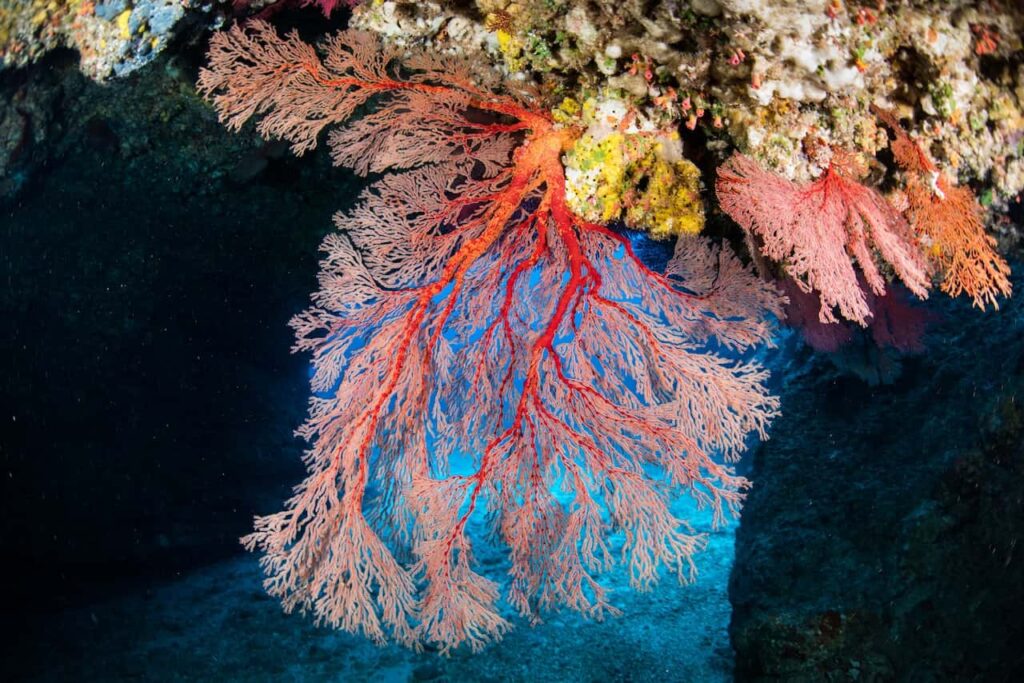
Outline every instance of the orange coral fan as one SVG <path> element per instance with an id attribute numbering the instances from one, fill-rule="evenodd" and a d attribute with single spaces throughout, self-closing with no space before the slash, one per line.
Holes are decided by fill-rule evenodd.
<path id="1" fill-rule="evenodd" d="M 508 601 L 525 616 L 562 605 L 594 617 L 614 611 L 596 575 L 622 558 L 634 586 L 647 589 L 665 568 L 689 579 L 692 554 L 705 542 L 668 508 L 671 491 L 688 491 L 720 515 L 737 509 L 746 482 L 712 456 L 736 457 L 750 432 L 762 435 L 778 408 L 759 365 L 719 355 L 770 340 L 769 316 L 781 314 L 778 295 L 727 251 L 698 238 L 681 239 L 665 274 L 654 273 L 637 258 L 626 236 L 579 218 L 566 204 L 562 153 L 580 131 L 559 127 L 526 91 L 498 95 L 495 78 L 455 59 L 390 51 L 370 34 L 346 30 L 325 43 L 325 59 L 293 33 L 283 38 L 259 21 L 215 36 L 199 86 L 232 128 L 260 115 L 259 131 L 290 140 L 297 151 L 311 149 L 326 126 L 346 124 L 328 137 L 335 161 L 363 173 L 407 169 L 374 182 L 325 242 L 319 290 L 310 309 L 296 317 L 297 348 L 314 352 L 313 401 L 302 433 L 310 442 L 307 477 L 282 512 L 258 518 L 245 546 L 264 551 L 265 587 L 289 609 L 311 610 L 322 621 L 382 642 L 391 638 L 415 647 L 427 640 L 446 652 L 464 642 L 477 649 L 509 628 L 497 607 L 498 585 L 475 571 L 469 522 L 475 510 L 488 509 L 492 530 L 510 549 Z M 609 534 L 622 533 L 623 553 L 612 553 Z M 365 104 L 363 117 L 348 121 Z"/>
<path id="2" fill-rule="evenodd" d="M 872 293 L 882 295 L 885 291 L 885 280 L 872 255 L 875 250 L 917 296 L 926 298 L 928 282 L 924 264 L 909 238 L 907 226 L 899 214 L 878 192 L 859 183 L 851 177 L 857 173 L 856 165 L 849 155 L 837 152 L 825 173 L 813 183 L 801 185 L 763 169 L 754 160 L 737 153 L 719 167 L 716 189 L 722 208 L 748 232 L 759 238 L 764 256 L 786 265 L 787 271 L 804 291 L 817 291 L 822 299 L 818 317 L 825 323 L 837 322 L 832 308 L 838 308 L 842 317 L 865 326 L 872 313 L 854 267 L 855 261 Z"/>
<path id="3" fill-rule="evenodd" d="M 974 305 L 983 309 L 987 303 L 998 309 L 997 295 L 1010 296 L 1012 292 L 1009 264 L 993 249 L 997 241 L 984 231 L 984 211 L 969 188 L 950 185 L 945 175 L 940 175 L 932 188 L 919 179 L 908 181 L 909 218 L 912 224 L 931 238 L 932 244 L 927 253 L 936 263 L 943 277 L 941 290 L 951 296 L 965 295 L 971 298 Z"/>
<path id="4" fill-rule="evenodd" d="M 1011 296 L 1010 267 L 995 250 L 996 240 L 985 232 L 984 211 L 969 188 L 953 185 L 945 173 L 940 172 L 923 148 L 908 135 L 893 113 L 874 107 L 873 111 L 893 132 L 892 150 L 897 163 L 908 175 L 906 191 L 907 203 L 906 213 L 912 226 L 931 243 L 927 252 L 942 277 L 941 290 L 951 296 L 967 295 L 977 307 L 984 308 L 987 303 L 998 309 L 997 295 Z"/>

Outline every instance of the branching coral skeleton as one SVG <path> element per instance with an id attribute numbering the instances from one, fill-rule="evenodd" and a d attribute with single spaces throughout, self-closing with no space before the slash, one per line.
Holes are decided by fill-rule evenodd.
<path id="1" fill-rule="evenodd" d="M 298 348 L 314 353 L 310 416 L 300 431 L 312 444 L 305 457 L 308 475 L 282 512 L 259 518 L 244 545 L 264 551 L 265 587 L 289 609 L 311 610 L 321 621 L 384 642 L 390 638 L 414 647 L 429 640 L 446 652 L 466 642 L 475 649 L 502 635 L 510 625 L 498 612 L 498 585 L 474 571 L 468 523 L 475 509 L 486 509 L 497 536 L 511 549 L 508 600 L 524 616 L 563 606 L 597 618 L 614 610 L 597 574 L 622 560 L 635 588 L 648 589 L 665 567 L 686 581 L 694 572 L 690 557 L 705 541 L 669 511 L 670 495 L 683 489 L 714 510 L 716 519 L 737 510 L 746 482 L 712 457 L 735 458 L 751 432 L 763 437 L 778 404 L 762 385 L 766 374 L 759 366 L 721 354 L 771 341 L 769 320 L 780 313 L 779 296 L 727 251 L 697 238 L 681 238 L 666 273 L 653 272 L 637 258 L 627 237 L 605 226 L 584 221 L 566 206 L 562 155 L 580 131 L 557 125 L 526 89 L 498 94 L 495 77 L 453 59 L 392 51 L 368 33 L 342 32 L 323 45 L 324 58 L 293 34 L 281 38 L 266 23 L 256 22 L 214 36 L 200 88 L 234 130 L 256 116 L 261 134 L 288 139 L 298 153 L 314 148 L 323 129 L 345 123 L 328 137 L 335 162 L 363 173 L 407 169 L 374 182 L 325 242 L 320 284 L 311 308 L 294 319 Z M 472 457 L 472 471 L 453 474 L 452 465 L 464 453 Z M 613 553 L 609 535 L 624 535 L 622 554 Z"/>
<path id="2" fill-rule="evenodd" d="M 995 251 L 996 240 L 985 232 L 984 211 L 968 187 L 954 185 L 946 173 L 941 172 L 922 147 L 907 134 L 894 114 L 874 106 L 873 111 L 893 133 L 892 150 L 897 163 L 907 176 L 906 189 L 907 215 L 911 224 L 930 245 L 927 253 L 941 278 L 941 290 L 953 297 L 963 294 L 971 298 L 973 305 L 980 308 L 990 305 L 998 309 L 997 296 L 1011 296 L 1010 265 Z"/>
<path id="3" fill-rule="evenodd" d="M 838 309 L 841 317 L 865 326 L 872 315 L 867 292 L 861 287 L 861 278 L 875 296 L 885 295 L 887 283 L 875 259 L 888 264 L 910 290 L 919 297 L 926 298 L 929 285 L 926 267 L 904 219 L 877 191 L 855 180 L 860 173 L 854 155 L 836 149 L 825 172 L 814 182 L 802 185 L 762 169 L 757 162 L 739 153 L 735 154 L 719 168 L 716 189 L 722 208 L 750 234 L 757 237 L 764 256 L 786 265 L 787 272 L 804 292 L 818 291 L 821 301 L 819 316 L 822 323 L 838 322 L 833 309 Z"/>
<path id="4" fill-rule="evenodd" d="M 984 212 L 968 188 L 957 186 L 935 165 L 921 146 L 910 138 L 893 114 L 874 106 L 872 110 L 893 132 L 892 152 L 907 177 L 902 212 L 876 190 L 859 182 L 866 170 L 856 154 L 840 149 L 827 150 L 830 158 L 824 172 L 812 183 L 798 184 L 762 168 L 756 161 L 737 152 L 719 167 L 716 190 L 722 209 L 752 237 L 755 249 L 782 265 L 802 292 L 820 296 L 819 318 L 822 323 L 836 323 L 840 317 L 867 326 L 873 315 L 870 302 L 886 295 L 886 279 L 879 266 L 883 262 L 918 298 L 926 298 L 932 275 L 939 276 L 942 291 L 954 297 L 965 293 L 977 307 L 998 306 L 996 297 L 1011 295 L 1010 268 L 994 249 L 995 240 L 984 231 Z"/>

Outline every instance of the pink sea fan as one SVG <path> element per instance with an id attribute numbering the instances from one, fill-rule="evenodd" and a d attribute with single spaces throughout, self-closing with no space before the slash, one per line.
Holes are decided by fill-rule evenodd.
<path id="1" fill-rule="evenodd" d="M 785 265 L 787 272 L 804 291 L 817 291 L 822 299 L 819 315 L 822 322 L 836 322 L 835 307 L 845 319 L 866 325 L 871 313 L 866 294 L 858 282 L 856 264 L 870 290 L 880 296 L 886 291 L 885 280 L 874 257 L 875 251 L 916 296 L 926 299 L 929 280 L 923 258 L 910 238 L 908 226 L 898 212 L 876 191 L 852 179 L 843 155 L 838 155 L 820 178 L 809 184 L 799 184 L 763 169 L 752 159 L 736 153 L 719 168 L 716 189 L 723 210 L 759 240 L 764 255 Z"/>

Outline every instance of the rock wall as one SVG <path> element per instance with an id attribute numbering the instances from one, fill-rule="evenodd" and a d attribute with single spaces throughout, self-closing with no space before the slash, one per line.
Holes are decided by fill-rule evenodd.
<path id="1" fill-rule="evenodd" d="M 82 76 L 74 63 L 55 57 L 4 82 L 0 93 L 15 93 L 29 119 L 18 183 L 0 192 L 0 309 L 4 318 L 0 333 L 0 535 L 15 605 L 65 604 L 100 586 L 179 570 L 241 551 L 236 539 L 250 529 L 252 513 L 278 505 L 300 473 L 302 442 L 291 434 L 304 416 L 308 358 L 288 355 L 293 338 L 286 321 L 305 306 L 315 284 L 317 244 L 332 227 L 331 216 L 359 187 L 348 174 L 332 169 L 325 153 L 297 159 L 249 132 L 228 134 L 194 91 L 195 66 L 182 54 L 176 59 L 161 57 L 131 77 L 101 87 Z"/>
<path id="2" fill-rule="evenodd" d="M 737 556 L 729 594 L 734 609 L 730 633 L 737 653 L 738 681 L 924 681 L 933 680 L 986 681 L 1020 680 L 1024 659 L 1019 643 L 1024 641 L 1024 561 L 1017 543 L 1024 532 L 1024 433 L 1024 304 L 1016 297 L 999 312 L 983 314 L 962 305 L 941 301 L 921 356 L 903 361 L 902 373 L 892 384 L 873 387 L 837 369 L 826 357 L 781 353 L 778 374 L 784 415 L 774 425 L 770 439 L 751 454 L 751 476 L 754 482 L 737 537 Z"/>

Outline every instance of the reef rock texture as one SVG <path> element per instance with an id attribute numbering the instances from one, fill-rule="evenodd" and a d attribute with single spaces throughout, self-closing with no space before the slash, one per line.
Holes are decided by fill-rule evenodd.
<path id="1" fill-rule="evenodd" d="M 213 10 L 217 3 L 210 0 L 23 0 L 0 3 L 0 68 L 25 66 L 56 47 L 71 47 L 80 54 L 82 72 L 97 80 L 124 75 L 147 63 L 176 37 L 215 22 Z"/>
<path id="2" fill-rule="evenodd" d="M 783 417 L 775 423 L 771 439 L 751 455 L 753 485 L 737 536 L 737 558 L 729 589 L 734 611 L 730 633 L 737 653 L 738 681 L 880 681 L 937 680 L 982 681 L 1020 680 L 1024 659 L 1019 644 L 1024 641 L 1024 561 L 1016 545 L 1024 532 L 1024 411 L 1019 400 L 1024 387 L 1024 306 L 1011 298 L 999 313 L 981 314 L 962 303 L 946 303 L 926 340 L 927 352 L 904 362 L 903 375 L 892 384 L 874 387 L 830 369 L 823 356 L 790 356 L 776 371 L 782 382 Z"/>
<path id="3" fill-rule="evenodd" d="M 686 160 L 711 168 L 735 148 L 789 179 L 807 183 L 825 171 L 806 147 L 827 144 L 862 154 L 870 161 L 872 185 L 894 173 L 884 163 L 888 137 L 870 108 L 873 104 L 896 112 L 949 178 L 971 184 L 984 206 L 1004 210 L 1024 189 L 1024 9 L 1014 0 L 907 0 L 898 3 L 774 0 L 655 0 L 651 2 L 563 0 L 476 0 L 456 3 L 383 0 L 338 3 L 297 0 L 35 0 L 0 5 L 0 68 L 22 66 L 60 45 L 76 50 L 84 74 L 98 81 L 131 73 L 167 47 L 197 42 L 208 32 L 259 15 L 281 24 L 302 13 L 321 22 L 319 33 L 346 20 L 351 5 L 351 26 L 377 33 L 391 44 L 493 64 L 507 79 L 535 82 L 566 124 L 608 128 L 581 140 L 587 146 L 566 158 L 579 206 L 662 237 L 701 230 L 706 212 L 700 191 L 709 184 Z M 9 170 L 3 147 L 16 147 L 24 132 L 24 113 L 0 114 L 0 175 Z M 1020 240 L 1017 232 L 994 220 L 988 226 L 1005 244 Z M 593 117 L 610 111 L 618 131 Z M 595 152 L 608 159 L 593 164 Z"/>
<path id="4" fill-rule="evenodd" d="M 472 3 L 415 3 L 388 1 L 363 3 L 354 9 L 353 25 L 379 33 L 402 45 L 428 45 L 433 51 L 481 54 L 515 78 L 539 81 L 554 100 L 622 99 L 648 124 L 703 129 L 709 148 L 723 150 L 734 145 L 792 179 L 807 180 L 822 172 L 802 150 L 803 142 L 819 140 L 872 155 L 887 144 L 870 108 L 871 103 L 897 109 L 914 122 L 914 132 L 923 136 L 943 165 L 992 189 L 986 201 L 1003 203 L 1024 189 L 1024 74 L 1020 59 L 1024 12 L 1013 2 L 972 2 L 961 0 L 889 3 L 846 3 L 839 0 L 708 0 L 640 2 L 585 2 L 581 0 L 478 0 Z"/>

